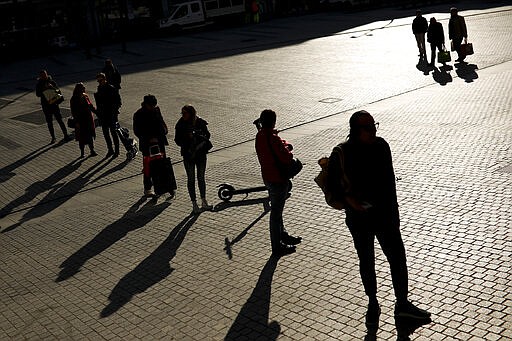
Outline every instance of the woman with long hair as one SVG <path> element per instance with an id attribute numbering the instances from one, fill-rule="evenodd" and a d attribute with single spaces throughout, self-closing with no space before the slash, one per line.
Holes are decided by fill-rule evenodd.
<path id="1" fill-rule="evenodd" d="M 93 157 L 97 155 L 94 149 L 94 145 L 93 141 L 95 138 L 95 126 L 93 114 L 96 110 L 89 99 L 89 98 L 85 91 L 85 87 L 83 83 L 77 83 L 75 86 L 72 97 L 70 100 L 71 113 L 74 120 L 75 128 L 75 139 L 79 142 L 79 146 L 81 153 L 80 158 L 84 158 L 84 153 L 85 145 L 88 145 L 90 150 L 90 156 Z"/>

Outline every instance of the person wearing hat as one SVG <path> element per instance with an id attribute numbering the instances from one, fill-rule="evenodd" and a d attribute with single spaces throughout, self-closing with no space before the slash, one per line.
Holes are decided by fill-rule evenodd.
<path id="1" fill-rule="evenodd" d="M 465 53 L 461 50 L 461 46 L 463 39 L 467 42 L 467 28 L 464 17 L 458 15 L 458 9 L 453 6 L 450 10 L 451 16 L 449 22 L 449 37 L 452 41 L 453 46 L 453 50 L 457 51 L 458 57 L 457 62 L 463 62 L 466 56 Z"/>
<path id="2" fill-rule="evenodd" d="M 166 136 L 168 132 L 167 126 L 162 116 L 160 109 L 157 105 L 157 98 L 153 95 L 149 94 L 144 96 L 141 108 L 136 111 L 133 117 L 133 126 L 134 134 L 138 137 L 140 149 L 143 154 L 143 160 L 148 159 L 144 157 L 149 157 L 150 153 L 149 149 L 151 144 L 157 143 L 161 153 L 165 155 L 165 145 L 168 145 L 168 141 Z M 149 196 L 154 196 L 153 185 L 150 175 L 148 164 L 143 161 L 143 177 L 144 195 Z"/>

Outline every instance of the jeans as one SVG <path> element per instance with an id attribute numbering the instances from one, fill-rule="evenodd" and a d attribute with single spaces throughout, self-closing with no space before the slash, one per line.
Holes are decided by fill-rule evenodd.
<path id="1" fill-rule="evenodd" d="M 281 246 L 281 240 L 284 234 L 287 233 L 284 227 L 283 218 L 283 213 L 285 204 L 289 190 L 289 186 L 288 182 L 282 183 L 273 183 L 265 182 L 269 195 L 271 207 L 270 218 L 270 235 L 272 250 L 273 252 L 277 252 Z"/>
<path id="2" fill-rule="evenodd" d="M 417 43 L 418 48 L 421 55 L 426 57 L 425 38 L 425 33 L 416 33 L 415 36 Z"/>
<path id="3" fill-rule="evenodd" d="M 114 124 L 109 125 L 105 124 L 102 124 L 102 130 L 108 149 L 109 152 L 114 152 L 118 154 L 119 152 L 119 139 Z M 112 146 L 112 140 L 113 138 L 114 145 L 114 149 Z M 113 135 L 111 139 L 110 135 Z"/>
<path id="4" fill-rule="evenodd" d="M 408 290 L 408 275 L 405 250 L 401 236 L 399 224 L 393 224 L 391 219 L 387 218 L 385 214 L 379 214 L 371 211 L 364 213 L 347 212 L 346 223 L 350 230 L 359 259 L 359 263 L 360 273 L 366 295 L 370 298 L 375 298 L 377 291 L 377 282 L 375 270 L 375 263 L 374 240 L 376 237 L 390 265 L 393 286 L 396 298 L 398 302 L 403 302 L 407 300 Z"/>
<path id="5" fill-rule="evenodd" d="M 193 159 L 184 159 L 183 161 L 187 176 L 187 186 L 190 198 L 192 201 L 196 201 L 195 180 L 195 171 L 197 167 L 197 177 L 199 190 L 201 198 L 204 199 L 206 196 L 206 188 L 205 175 L 207 159 L 206 154 L 203 155 L 198 156 Z"/>
<path id="6" fill-rule="evenodd" d="M 64 123 L 60 112 L 60 108 L 56 105 L 48 105 L 47 107 L 43 107 L 43 111 L 45 116 L 45 119 L 47 123 L 48 129 L 52 138 L 55 138 L 55 134 L 53 124 L 53 118 L 54 116 L 61 129 L 63 133 L 64 137 L 67 137 L 68 135 L 66 127 Z"/>

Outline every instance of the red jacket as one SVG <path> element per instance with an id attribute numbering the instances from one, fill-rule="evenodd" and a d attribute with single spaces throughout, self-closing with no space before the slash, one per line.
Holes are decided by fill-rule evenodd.
<path id="1" fill-rule="evenodd" d="M 293 155 L 291 152 L 291 146 L 284 140 L 279 137 L 277 131 L 270 128 L 263 128 L 256 134 L 256 139 L 255 146 L 258 158 L 261 168 L 262 177 L 265 182 L 276 183 L 286 182 L 288 180 L 282 176 L 276 163 L 276 157 L 282 165 L 287 165 L 291 163 L 293 159 Z M 274 153 L 273 154 L 270 148 L 271 147 Z"/>

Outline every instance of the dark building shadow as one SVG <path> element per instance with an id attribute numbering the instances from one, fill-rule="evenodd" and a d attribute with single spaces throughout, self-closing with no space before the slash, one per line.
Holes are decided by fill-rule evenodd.
<path id="1" fill-rule="evenodd" d="M 85 245 L 65 260 L 60 266 L 61 270 L 55 282 L 59 282 L 64 281 L 79 272 L 81 267 L 89 260 L 98 255 L 123 238 L 129 233 L 146 225 L 166 209 L 170 204 L 166 202 L 155 206 L 155 201 L 150 200 L 146 197 L 143 197 L 132 205 L 124 215 L 116 221 L 112 223 L 105 228 L 90 241 Z"/>
<path id="2" fill-rule="evenodd" d="M 478 71 L 478 66 L 474 64 L 469 64 L 465 62 L 462 62 L 454 64 L 455 66 L 456 72 L 459 77 L 460 78 L 465 80 L 465 82 L 470 83 L 477 79 L 478 79 L 478 75 L 476 71 L 477 69 Z"/>
<path id="3" fill-rule="evenodd" d="M 199 217 L 199 214 L 190 214 L 181 221 L 171 232 L 165 241 L 145 259 L 133 270 L 123 277 L 113 289 L 109 297 L 110 303 L 101 311 L 100 315 L 102 318 L 110 316 L 117 311 L 132 299 L 135 295 L 143 292 L 155 284 L 166 278 L 174 270 L 170 265 L 171 260 L 174 258 L 188 231 Z"/>
<path id="4" fill-rule="evenodd" d="M 80 191 L 88 182 L 92 176 L 108 165 L 111 159 L 104 163 L 105 160 L 101 160 L 75 178 L 62 185 L 56 185 L 52 186 L 50 191 L 37 204 L 33 206 L 26 212 L 24 214 L 18 222 L 4 229 L 1 233 L 12 231 L 24 223 L 32 219 L 40 217 L 51 212 L 60 206 Z M 54 184 L 73 172 L 79 167 L 80 162 L 76 160 L 72 162 L 70 167 L 64 167 L 65 170 L 62 169 L 53 174 L 57 174 L 59 175 L 52 178 L 50 183 Z M 30 194 L 31 199 L 35 198 L 35 196 L 49 188 L 44 188 L 43 191 L 39 191 L 36 195 Z M 30 189 L 27 193 L 31 192 Z"/>
<path id="5" fill-rule="evenodd" d="M 254 340 L 266 340 L 271 341 L 276 340 L 280 333 L 281 329 L 280 324 L 276 321 L 269 322 L 269 316 L 271 293 L 271 288 L 273 276 L 278 262 L 278 258 L 271 256 L 263 268 L 256 285 L 248 299 L 241 309 L 238 315 L 229 330 L 224 340 L 229 341 L 234 341 L 242 339 L 250 339 L 249 335 L 255 335 Z"/>
<path id="6" fill-rule="evenodd" d="M 0 183 L 6 182 L 11 178 L 17 174 L 12 171 L 30 162 L 43 154 L 51 149 L 51 145 L 47 145 L 39 148 L 31 152 L 22 158 L 0 169 Z"/>
<path id="7" fill-rule="evenodd" d="M 411 340 L 410 336 L 420 327 L 427 324 L 429 324 L 433 321 L 430 318 L 417 320 L 419 319 L 404 318 L 395 317 L 395 324 L 397 332 L 397 341 L 407 341 Z"/>
<path id="8" fill-rule="evenodd" d="M 450 65 L 445 65 L 438 68 L 436 67 L 433 68 L 433 74 L 432 74 L 434 81 L 435 81 L 441 85 L 445 85 L 453 81 L 452 77 L 449 71 L 453 69 Z"/>

